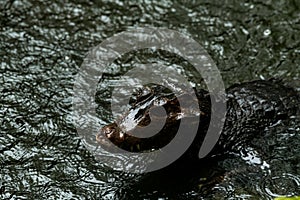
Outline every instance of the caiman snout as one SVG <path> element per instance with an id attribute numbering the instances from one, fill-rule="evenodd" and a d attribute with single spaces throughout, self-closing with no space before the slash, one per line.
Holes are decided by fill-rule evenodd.
<path id="1" fill-rule="evenodd" d="M 124 140 L 124 134 L 120 129 L 116 123 L 112 123 L 112 124 L 107 125 L 100 129 L 99 133 L 96 136 L 96 140 L 101 144 L 102 144 L 108 139 L 112 142 L 116 144 L 122 143 Z"/>
<path id="2" fill-rule="evenodd" d="M 113 135 L 116 135 L 116 131 L 117 131 L 115 127 L 110 125 L 108 126 L 103 127 L 101 131 L 102 131 L 102 132 L 106 137 L 110 139 L 111 137 L 112 139 Z"/>

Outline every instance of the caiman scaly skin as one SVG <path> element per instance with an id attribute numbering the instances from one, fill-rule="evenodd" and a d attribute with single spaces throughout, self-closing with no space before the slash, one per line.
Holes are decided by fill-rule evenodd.
<path id="1" fill-rule="evenodd" d="M 215 147 L 210 154 L 210 156 L 241 149 L 247 141 L 262 134 L 264 129 L 281 120 L 288 120 L 291 116 L 296 115 L 299 110 L 300 101 L 299 95 L 294 89 L 284 85 L 282 82 L 272 79 L 267 81 L 259 80 L 233 85 L 226 90 L 227 108 L 226 118 L 221 135 Z M 190 123 L 193 123 L 193 116 L 188 114 L 193 112 L 193 108 L 189 108 L 188 112 L 183 112 L 176 97 L 163 87 L 155 85 L 144 89 L 137 95 L 131 109 L 119 120 L 111 124 L 104 126 L 99 132 L 96 137 L 97 142 L 104 146 L 108 147 L 113 144 L 125 150 L 133 152 L 151 151 L 161 148 L 169 143 L 174 137 L 180 124 L 180 120 L 184 117 L 191 117 Z M 185 154 L 196 159 L 200 148 L 207 131 L 210 120 L 211 112 L 211 106 L 209 94 L 206 90 L 197 90 L 196 93 L 200 110 L 196 114 L 200 115 L 200 121 L 198 131 L 195 140 Z M 141 138 L 133 136 L 130 132 L 137 128 L 147 126 L 151 120 L 162 120 L 160 116 L 155 116 L 155 109 L 158 106 L 163 106 L 166 111 L 167 116 L 164 127 L 154 136 L 147 138 Z M 150 120 L 149 111 L 154 113 Z"/>

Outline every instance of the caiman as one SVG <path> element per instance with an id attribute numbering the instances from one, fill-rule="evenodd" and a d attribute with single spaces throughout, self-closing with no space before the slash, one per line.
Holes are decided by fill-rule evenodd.
<path id="1" fill-rule="evenodd" d="M 218 141 L 214 148 L 209 155 L 210 157 L 232 151 L 237 151 L 242 149 L 245 143 L 255 137 L 261 136 L 265 128 L 271 126 L 281 120 L 286 120 L 296 115 L 299 109 L 300 101 L 299 95 L 297 91 L 277 80 L 272 79 L 268 80 L 259 80 L 237 84 L 233 85 L 226 90 L 226 101 L 227 111 L 224 126 Z M 177 132 L 180 122 L 183 117 L 189 117 L 187 113 L 194 113 L 198 109 L 188 108 L 192 110 L 183 112 L 180 107 L 178 99 L 171 91 L 160 85 L 153 85 L 142 88 L 134 97 L 131 102 L 131 109 L 115 122 L 105 126 L 100 130 L 96 137 L 97 142 L 104 146 L 115 145 L 127 151 L 134 152 L 141 152 L 157 150 L 165 146 L 173 139 Z M 209 92 L 203 89 L 195 90 L 195 93 L 198 99 L 199 108 L 196 115 L 200 116 L 198 131 L 193 143 L 184 155 L 194 159 L 198 159 L 198 153 L 207 131 L 211 116 L 211 104 Z M 146 126 L 151 123 L 151 120 L 165 120 L 165 125 L 158 133 L 153 136 L 145 138 L 136 137 L 130 133 L 136 129 Z M 155 115 L 155 109 L 159 106 L 163 106 L 167 114 L 165 119 L 160 116 Z M 107 139 L 112 143 L 107 143 Z M 187 96 L 190 94 L 182 94 Z"/>

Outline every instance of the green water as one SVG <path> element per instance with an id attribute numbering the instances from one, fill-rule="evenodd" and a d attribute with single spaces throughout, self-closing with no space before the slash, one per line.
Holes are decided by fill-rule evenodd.
<path id="1" fill-rule="evenodd" d="M 253 150 L 253 155 L 242 155 L 240 159 L 229 160 L 220 163 L 229 173 L 226 179 L 208 191 L 203 191 L 197 182 L 184 182 L 184 190 L 166 188 L 158 184 L 158 189 L 143 182 L 143 177 L 109 170 L 103 163 L 97 162 L 91 153 L 87 151 L 76 132 L 72 117 L 72 96 L 73 82 L 83 60 L 90 49 L 106 39 L 129 28 L 148 26 L 162 27 L 176 30 L 193 38 L 203 46 L 213 59 L 221 72 L 226 88 L 234 83 L 259 79 L 278 78 L 300 89 L 300 1 L 155 1 L 39 1 L 11 1 L 0 1 L 0 125 L 0 199 L 222 199 L 271 199 L 279 195 L 300 196 L 300 136 L 299 115 L 287 123 L 283 123 L 269 129 L 263 144 L 258 140 L 257 151 Z M 151 56 L 142 58 L 147 61 L 155 59 L 155 53 Z M 112 120 L 107 114 L 102 123 L 106 123 Z M 169 177 L 171 183 L 177 178 Z"/>

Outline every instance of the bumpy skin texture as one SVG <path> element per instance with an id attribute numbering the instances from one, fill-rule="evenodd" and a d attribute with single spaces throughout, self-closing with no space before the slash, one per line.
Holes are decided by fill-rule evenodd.
<path id="1" fill-rule="evenodd" d="M 238 150 L 243 148 L 243 144 L 255 137 L 262 134 L 264 129 L 281 120 L 286 120 L 298 113 L 300 100 L 298 93 L 293 89 L 283 85 L 280 81 L 272 80 L 264 81 L 260 80 L 239 84 L 235 84 L 226 90 L 227 95 L 227 109 L 226 118 L 223 130 L 217 144 L 210 154 L 210 156 L 221 154 L 228 151 Z M 116 122 L 103 127 L 97 135 L 96 140 L 103 145 L 109 146 L 107 139 L 115 145 L 125 150 L 135 152 L 156 150 L 164 146 L 173 139 L 176 133 L 182 117 L 191 117 L 182 115 L 180 107 L 177 98 L 169 94 L 164 93 L 162 87 L 157 86 L 151 88 L 149 93 L 139 94 L 132 108 L 123 118 Z M 126 126 L 126 123 L 132 124 L 136 124 L 136 127 L 141 126 L 146 126 L 149 122 L 149 110 L 158 104 L 164 107 L 168 115 L 165 125 L 159 133 L 149 138 L 139 138 L 130 134 L 130 131 L 123 131 L 119 124 Z M 208 91 L 200 90 L 196 91 L 200 112 L 200 121 L 197 135 L 191 146 L 184 155 L 190 155 L 187 157 L 197 158 L 199 150 L 207 131 L 210 120 L 211 110 L 210 100 Z M 160 120 L 158 115 L 158 117 L 150 120 Z"/>
<path id="2" fill-rule="evenodd" d="M 227 89 L 227 112 L 225 124 L 217 146 L 223 146 L 223 149 L 238 149 L 243 146 L 241 144 L 252 138 L 256 137 L 263 133 L 264 129 L 276 123 L 280 120 L 287 120 L 292 116 L 296 115 L 299 110 L 299 94 L 293 89 L 283 85 L 280 81 L 273 80 L 267 81 L 256 81 L 234 85 Z"/>

